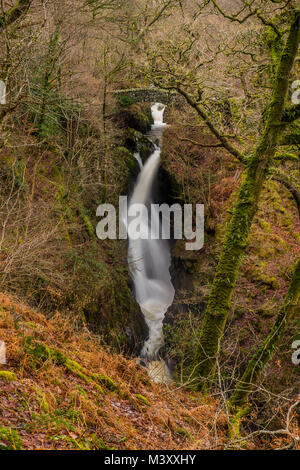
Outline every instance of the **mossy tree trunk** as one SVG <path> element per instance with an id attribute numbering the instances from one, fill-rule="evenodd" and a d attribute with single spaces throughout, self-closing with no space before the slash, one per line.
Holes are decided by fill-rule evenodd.
<path id="1" fill-rule="evenodd" d="M 242 183 L 225 238 L 211 290 L 194 357 L 194 377 L 197 388 L 208 391 L 211 386 L 214 376 L 218 354 L 231 304 L 231 298 L 235 287 L 238 270 L 244 253 L 253 218 L 256 212 L 260 195 L 276 150 L 282 129 L 282 119 L 290 74 L 297 52 L 300 36 L 300 11 L 296 10 L 293 15 L 293 19 L 288 34 L 287 39 L 279 59 L 273 85 L 271 100 L 266 110 L 263 114 L 266 118 L 262 135 L 253 153 L 250 157 L 244 174 Z"/>
<path id="2" fill-rule="evenodd" d="M 282 335 L 289 321 L 294 315 L 296 310 L 299 306 L 300 288 L 300 258 L 296 264 L 296 265 L 290 285 L 282 306 L 275 322 L 269 333 L 255 353 L 248 364 L 244 373 L 238 383 L 230 399 L 230 404 L 233 410 L 236 410 L 243 407 L 246 403 L 248 396 L 251 391 L 252 387 L 257 381 L 260 374 L 268 361 L 274 353 Z"/>
<path id="3" fill-rule="evenodd" d="M 61 21 L 59 21 L 57 25 L 54 33 L 50 39 L 48 47 L 48 51 L 45 62 L 44 69 L 45 69 L 42 77 L 41 98 L 42 101 L 38 119 L 38 128 L 40 132 L 42 132 L 44 123 L 46 118 L 49 96 L 54 85 L 55 81 L 58 76 L 58 59 L 60 54 L 59 45 L 60 33 Z"/>
<path id="4" fill-rule="evenodd" d="M 0 32 L 6 28 L 8 26 L 24 15 L 27 11 L 32 1 L 33 0 L 18 0 L 10 9 L 5 12 L 1 12 L 0 17 Z"/>

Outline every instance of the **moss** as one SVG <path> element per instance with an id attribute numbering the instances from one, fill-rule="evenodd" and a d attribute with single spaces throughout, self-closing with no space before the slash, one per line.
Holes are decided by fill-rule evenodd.
<path id="1" fill-rule="evenodd" d="M 21 439 L 17 431 L 11 428 L 0 427 L 0 450 L 22 450 L 23 448 L 23 444 Z"/>
<path id="2" fill-rule="evenodd" d="M 128 128 L 128 141 L 130 145 L 134 147 L 135 151 L 139 152 L 142 161 L 145 162 L 150 155 L 155 149 L 154 144 L 144 135 L 140 132 L 133 128 Z"/>
<path id="3" fill-rule="evenodd" d="M 111 391 L 119 390 L 119 388 L 110 377 L 104 375 L 91 373 L 88 371 L 75 361 L 72 360 L 60 351 L 55 349 L 50 348 L 42 343 L 38 343 L 30 337 L 26 337 L 24 341 L 24 347 L 25 351 L 29 356 L 31 360 L 30 363 L 32 367 L 40 367 L 48 360 L 52 360 L 58 365 L 62 365 L 73 374 L 80 378 L 87 383 L 92 383 L 99 393 L 105 393 L 100 385 L 100 384 Z"/>
<path id="4" fill-rule="evenodd" d="M 295 240 L 298 242 L 300 242 L 300 234 L 296 232 L 294 235 Z"/>
<path id="5" fill-rule="evenodd" d="M 241 435 L 240 431 L 241 423 L 243 417 L 250 413 L 251 409 L 251 406 L 247 405 L 249 406 L 243 407 L 239 407 L 235 410 L 232 411 L 234 411 L 234 415 L 230 418 L 229 431 L 229 437 L 233 440 L 240 439 Z M 230 408 L 230 402 L 229 404 L 229 410 Z M 240 443 L 241 446 L 244 443 Z"/>
<path id="6" fill-rule="evenodd" d="M 83 214 L 82 217 L 85 227 L 87 232 L 91 238 L 95 236 L 95 230 L 89 218 L 86 214 Z"/>
<path id="7" fill-rule="evenodd" d="M 253 387 L 260 375 L 267 362 L 272 356 L 276 350 L 279 342 L 286 327 L 297 311 L 300 294 L 300 259 L 298 259 L 295 268 L 291 282 L 283 303 L 275 322 L 266 338 L 262 342 L 252 357 L 247 366 L 232 395 L 230 399 L 231 408 L 238 410 L 239 408 L 244 406 Z"/>
<path id="8" fill-rule="evenodd" d="M 268 300 L 258 309 L 258 313 L 263 317 L 271 317 L 275 315 L 275 305 Z"/>
<path id="9" fill-rule="evenodd" d="M 300 30 L 300 12 L 298 12 L 290 27 L 286 42 L 276 70 L 271 99 L 264 113 L 264 127 L 255 149 L 248 157 L 246 170 L 243 175 L 238 195 L 227 230 L 215 275 L 210 292 L 207 306 L 194 356 L 194 372 L 195 386 L 207 391 L 211 388 L 216 368 L 217 358 L 220 350 L 220 346 L 231 305 L 231 299 L 234 291 L 241 262 L 244 254 L 253 220 L 258 208 L 258 204 L 276 149 L 282 130 L 281 122 L 289 83 L 289 78 L 297 52 Z M 267 282 L 275 289 L 279 282 L 272 277 Z M 197 106 L 198 114 L 203 114 Z"/>
<path id="10" fill-rule="evenodd" d="M 122 93 L 117 95 L 117 98 L 119 106 L 123 108 L 126 108 L 138 102 L 138 98 L 135 98 L 133 97 L 129 94 Z"/>
<path id="11" fill-rule="evenodd" d="M 280 287 L 280 283 L 278 279 L 274 276 L 267 277 L 266 275 L 266 277 L 262 277 L 261 280 L 262 283 L 267 286 L 274 290 L 279 289 Z"/>
<path id="12" fill-rule="evenodd" d="M 279 183 L 272 180 L 269 180 L 266 184 L 265 190 L 262 197 L 261 206 L 264 210 L 265 213 L 269 213 L 272 218 L 277 225 L 285 228 L 289 232 L 291 233 L 293 228 L 293 211 L 294 203 L 293 199 L 288 197 L 284 197 L 285 193 L 280 188 Z"/>
<path id="13" fill-rule="evenodd" d="M 150 403 L 147 398 L 140 394 L 136 394 L 135 397 L 141 402 L 146 405 L 150 406 Z"/>
<path id="14" fill-rule="evenodd" d="M 192 437 L 190 433 L 185 429 L 181 427 L 177 427 L 175 430 L 175 434 L 176 434 L 182 437 L 186 438 L 190 438 Z"/>
<path id="15" fill-rule="evenodd" d="M 276 289 L 280 288 L 280 281 L 274 276 L 268 274 L 266 270 L 266 262 L 259 261 L 255 263 L 248 268 L 245 274 L 248 279 L 257 283 L 262 287 L 276 290 Z"/>
<path id="16" fill-rule="evenodd" d="M 0 371 L 0 379 L 2 379 L 6 381 L 7 382 L 11 382 L 17 380 L 17 377 L 15 373 L 8 371 Z"/>
<path id="17" fill-rule="evenodd" d="M 273 28 L 269 27 L 266 32 L 264 36 L 265 43 L 266 43 L 269 49 L 270 54 L 271 58 L 271 62 L 270 75 L 273 76 L 276 70 L 276 69 L 282 48 L 282 44 Z"/>
<path id="18" fill-rule="evenodd" d="M 92 378 L 100 384 L 102 385 L 111 391 L 118 391 L 119 389 L 119 388 L 111 378 L 105 375 L 99 374 L 92 374 Z"/>
<path id="19" fill-rule="evenodd" d="M 33 341 L 31 337 L 27 336 L 24 341 L 24 349 L 26 353 L 27 353 L 29 357 L 28 364 L 34 369 L 41 367 L 44 363 L 51 358 L 51 352 L 49 348 L 47 346 L 37 342 Z"/>
<path id="20" fill-rule="evenodd" d="M 36 330 L 40 331 L 43 330 L 43 326 L 37 323 L 30 321 L 26 321 L 28 322 L 23 322 L 22 325 L 23 328 L 32 330 Z"/>
<path id="21" fill-rule="evenodd" d="M 81 387 L 79 386 L 77 386 L 77 389 L 79 393 L 80 394 L 84 397 L 88 396 L 87 395 L 86 391 Z"/>
<path id="22" fill-rule="evenodd" d="M 132 153 L 125 147 L 123 146 L 119 146 L 114 149 L 114 154 L 117 159 L 124 160 L 127 162 L 127 161 L 132 159 L 133 157 Z"/>
<path id="23" fill-rule="evenodd" d="M 139 165 L 137 161 L 134 157 L 132 153 L 126 147 L 120 146 L 121 147 L 117 147 L 114 151 L 114 158 L 115 158 L 119 161 L 125 163 L 126 168 L 129 170 L 130 175 L 135 177 L 138 175 L 139 171 Z"/>
<path id="24" fill-rule="evenodd" d="M 270 234 L 254 231 L 249 237 L 249 248 L 248 250 L 257 255 L 259 259 L 272 259 L 276 255 L 286 253 L 288 250 L 288 246 L 285 240 L 275 234 Z"/>
<path id="25" fill-rule="evenodd" d="M 129 126 L 139 131 L 143 134 L 150 130 L 151 124 L 151 114 L 150 107 L 147 106 L 147 108 L 141 103 L 136 103 L 127 108 L 125 111 Z"/>
<path id="26" fill-rule="evenodd" d="M 265 233 L 269 233 L 271 230 L 271 224 L 265 221 L 264 219 L 260 218 L 258 219 L 258 223 L 260 227 Z"/>

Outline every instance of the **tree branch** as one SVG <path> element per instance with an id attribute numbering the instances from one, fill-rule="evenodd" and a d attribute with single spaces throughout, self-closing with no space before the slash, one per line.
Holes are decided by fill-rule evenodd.
<path id="1" fill-rule="evenodd" d="M 12 8 L 0 16 L 0 32 L 6 28 L 8 26 L 24 15 L 25 15 L 29 8 L 32 0 L 18 0 Z"/>
<path id="2" fill-rule="evenodd" d="M 153 18 L 151 20 L 139 34 L 133 42 L 134 46 L 135 45 L 140 42 L 140 41 L 145 35 L 151 27 L 153 25 L 157 22 L 168 8 L 173 4 L 174 4 L 174 0 L 169 0 L 165 3 L 164 3 L 160 10 L 154 14 Z"/>
<path id="3" fill-rule="evenodd" d="M 202 148 L 221 148 L 224 146 L 220 143 L 216 144 L 202 144 L 198 142 L 188 138 L 180 138 L 181 141 L 184 141 L 192 143 L 194 145 L 198 146 Z"/>
<path id="4" fill-rule="evenodd" d="M 300 145 L 300 134 L 298 133 L 292 133 L 284 135 L 283 135 L 279 142 L 281 146 L 282 145 Z"/>
<path id="5" fill-rule="evenodd" d="M 285 109 L 283 114 L 282 121 L 283 124 L 287 124 L 291 123 L 296 120 L 300 118 L 300 103 L 289 108 Z"/>
<path id="6" fill-rule="evenodd" d="M 287 161 L 287 160 L 296 161 L 298 162 L 299 160 L 299 156 L 294 153 L 290 153 L 286 152 L 287 153 L 281 153 L 279 152 L 275 154 L 274 159 L 274 160 Z"/>
<path id="7" fill-rule="evenodd" d="M 299 215 L 300 217 L 300 188 L 299 184 L 286 174 L 278 169 L 274 171 L 273 175 L 273 179 L 285 186 L 290 192 L 294 198 L 295 201 L 298 209 Z"/>
<path id="8" fill-rule="evenodd" d="M 219 141 L 222 147 L 223 147 L 234 156 L 239 160 L 245 164 L 246 157 L 235 147 L 219 132 L 211 121 L 208 116 L 204 110 L 194 98 L 188 93 L 184 90 L 179 87 L 175 87 L 176 91 L 183 96 L 186 100 L 195 110 L 198 114 L 204 121 L 208 127 L 215 136 Z"/>

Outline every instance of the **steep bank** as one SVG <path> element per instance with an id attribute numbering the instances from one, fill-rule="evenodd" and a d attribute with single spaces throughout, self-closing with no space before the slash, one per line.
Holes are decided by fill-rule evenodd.
<path id="1" fill-rule="evenodd" d="M 150 382 L 147 373 L 133 360 L 129 360 L 99 345 L 99 339 L 85 328 L 79 318 L 74 314 L 68 318 L 57 313 L 51 321 L 47 321 L 43 315 L 6 294 L 0 294 L 0 337 L 5 341 L 7 363 L 0 365 L 0 449 L 132 449 L 224 449 L 233 446 L 227 436 L 227 416 L 225 404 L 220 400 L 191 392 L 173 385 L 168 387 Z M 289 444 L 289 439 L 281 435 L 267 437 L 263 435 L 250 438 L 243 437 L 243 448 L 269 448 Z M 295 419 L 292 423 L 293 432 L 297 432 Z"/>
<path id="2" fill-rule="evenodd" d="M 134 360 L 128 360 L 100 346 L 98 338 L 90 333 L 76 317 L 65 318 L 58 313 L 48 322 L 43 315 L 29 308 L 7 295 L 1 294 L 0 327 L 0 336 L 6 343 L 7 364 L 0 366 L 0 449 L 16 448 L 33 449 L 176 449 L 221 448 L 226 444 L 226 416 L 217 400 L 203 397 L 187 391 L 151 383 L 146 373 Z"/>
<path id="3" fill-rule="evenodd" d="M 199 252 L 186 252 L 181 242 L 176 243 L 172 251 L 172 272 L 176 293 L 174 303 L 167 315 L 165 329 L 168 353 L 175 361 L 178 377 L 188 380 L 194 347 L 201 322 L 220 249 L 229 216 L 227 210 L 234 199 L 240 183 L 242 165 L 221 149 L 201 147 L 216 143 L 214 139 L 199 122 L 195 122 L 187 114 L 187 123 L 183 126 L 178 124 L 177 110 L 173 110 L 169 120 L 175 124 L 166 130 L 164 137 L 162 164 L 171 179 L 174 200 L 205 204 L 205 245 Z M 223 351 L 221 357 L 223 372 L 221 377 L 223 390 L 229 390 L 234 386 L 235 378 L 243 369 L 256 346 L 272 325 L 289 282 L 292 266 L 300 252 L 299 241 L 299 216 L 295 199 L 284 186 L 270 178 L 266 184 L 257 215 L 249 238 L 249 242 L 234 296 Z M 299 389 L 298 368 L 291 362 L 292 342 L 300 337 L 299 317 L 296 317 L 287 330 L 282 347 L 267 367 L 261 381 L 252 397 L 258 414 L 269 420 L 271 429 L 278 427 L 282 411 L 280 403 L 282 395 L 296 399 Z M 278 407 L 275 414 L 268 406 L 270 390 L 276 390 Z M 291 172 L 295 172 L 293 165 L 286 162 L 291 168 Z"/>

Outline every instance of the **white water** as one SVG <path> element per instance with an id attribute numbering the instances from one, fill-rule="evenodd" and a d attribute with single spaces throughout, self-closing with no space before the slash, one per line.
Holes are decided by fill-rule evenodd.
<path id="1" fill-rule="evenodd" d="M 143 166 L 143 165 L 139 152 L 135 152 L 134 155 L 134 157 L 138 162 L 140 169 L 141 170 Z"/>
<path id="2" fill-rule="evenodd" d="M 151 234 L 159 234 L 160 226 L 151 226 L 146 215 L 141 220 L 141 230 L 149 230 L 149 238 L 135 240 L 129 236 L 128 260 L 134 283 L 134 292 L 149 329 L 149 336 L 142 349 L 141 356 L 151 360 L 157 358 L 159 350 L 164 345 L 163 332 L 163 320 L 166 312 L 172 303 L 175 292 L 171 280 L 169 269 L 171 261 L 169 240 L 151 239 Z M 134 204 L 143 204 L 149 207 L 154 183 L 159 167 L 161 150 L 159 143 L 143 167 L 139 154 L 134 155 L 139 162 L 141 170 L 129 203 L 129 209 Z M 164 126 L 163 117 L 165 106 L 156 102 L 151 108 L 154 124 L 149 137 L 153 136 L 156 142 L 160 142 Z"/>

